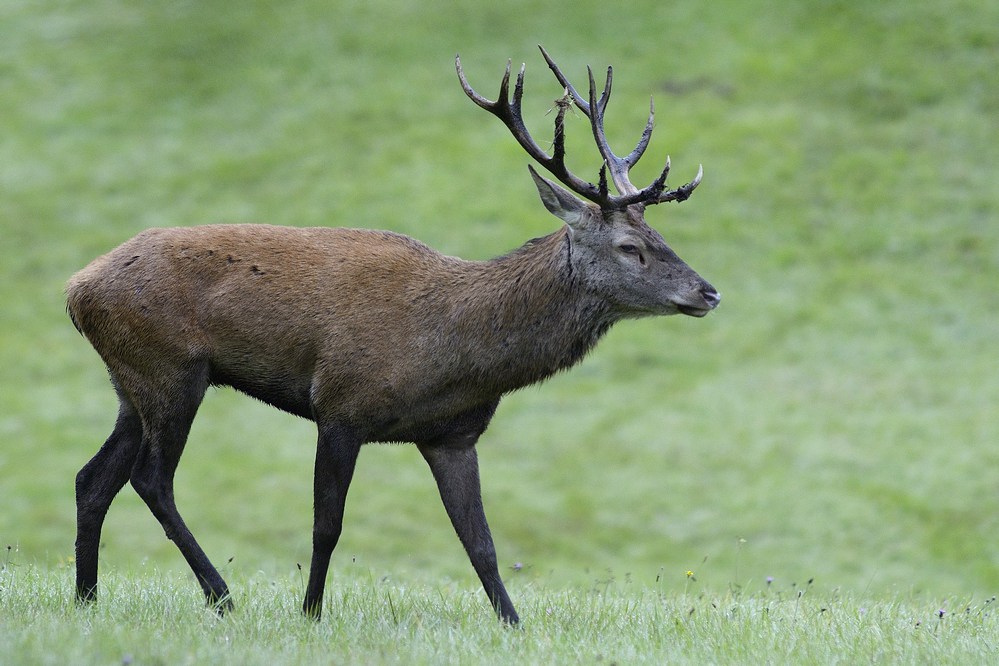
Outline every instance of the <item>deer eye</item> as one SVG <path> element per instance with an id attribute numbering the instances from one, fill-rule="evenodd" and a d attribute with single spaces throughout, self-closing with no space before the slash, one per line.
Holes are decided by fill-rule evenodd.
<path id="1" fill-rule="evenodd" d="M 623 253 L 636 258 L 643 267 L 647 263 L 644 255 L 636 245 L 626 243 L 618 246 L 619 251 Z"/>

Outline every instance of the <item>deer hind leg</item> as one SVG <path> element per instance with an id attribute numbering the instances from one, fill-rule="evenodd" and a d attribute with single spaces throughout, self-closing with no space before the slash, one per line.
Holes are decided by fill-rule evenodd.
<path id="1" fill-rule="evenodd" d="M 136 458 L 142 437 L 142 426 L 140 418 L 125 396 L 119 391 L 120 406 L 115 428 L 97 454 L 81 469 L 76 478 L 77 528 L 76 550 L 77 598 L 82 602 L 93 600 L 96 596 L 100 536 L 104 519 L 114 498 L 128 480 Z"/>
<path id="2" fill-rule="evenodd" d="M 174 476 L 194 418 L 208 386 L 208 370 L 206 365 L 200 365 L 175 374 L 172 380 L 159 379 L 154 389 L 149 386 L 133 393 L 133 400 L 142 417 L 143 437 L 130 478 L 132 485 L 162 526 L 168 539 L 174 542 L 188 563 L 202 588 L 208 603 L 220 612 L 232 607 L 228 587 L 198 543 L 178 512 L 174 497 Z"/>
<path id="3" fill-rule="evenodd" d="M 442 444 L 432 445 L 419 445 L 419 450 L 429 465 L 437 483 L 444 506 L 494 609 L 501 620 L 512 625 L 519 624 L 519 619 L 499 574 L 495 549 L 482 504 L 477 455 L 473 442 L 464 441 L 457 445 Z"/>

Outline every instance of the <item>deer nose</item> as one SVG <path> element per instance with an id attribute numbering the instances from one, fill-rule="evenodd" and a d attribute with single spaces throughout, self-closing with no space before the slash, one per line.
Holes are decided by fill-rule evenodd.
<path id="1" fill-rule="evenodd" d="M 712 287 L 707 287 L 701 290 L 701 296 L 710 309 L 714 309 L 720 303 L 721 297 L 720 293 Z"/>

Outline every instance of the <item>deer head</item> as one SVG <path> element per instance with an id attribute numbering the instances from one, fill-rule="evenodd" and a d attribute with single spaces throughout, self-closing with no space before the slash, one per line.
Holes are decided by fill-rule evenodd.
<path id="1" fill-rule="evenodd" d="M 666 184 L 670 169 L 669 157 L 657 179 L 641 190 L 631 183 L 629 173 L 648 147 L 654 125 L 654 106 L 651 102 L 648 121 L 635 149 L 622 158 L 611 151 L 604 130 L 604 116 L 611 92 L 613 69 L 608 67 L 604 88 L 598 100 L 592 70 L 588 68 L 589 88 L 587 100 L 578 93 L 542 46 L 540 51 L 566 93 L 557 101 L 553 147 L 551 156 L 536 143 L 526 128 L 521 111 L 526 65 L 520 67 L 511 102 L 509 91 L 512 62 L 508 61 L 496 102 L 482 97 L 468 84 L 458 56 L 455 61 L 458 77 L 467 96 L 482 108 L 497 116 L 531 157 L 569 190 L 540 175 L 532 166 L 528 166 L 546 209 L 568 224 L 573 266 L 587 287 L 607 299 L 618 316 L 629 317 L 682 313 L 700 318 L 719 305 L 720 295 L 670 249 L 660 234 L 644 222 L 645 207 L 665 202 L 686 200 L 701 181 L 703 171 L 699 168 L 693 181 L 672 190 Z M 574 103 L 590 121 L 592 132 L 603 161 L 597 185 L 573 175 L 565 165 L 564 117 Z M 608 174 L 618 194 L 609 192 Z"/>

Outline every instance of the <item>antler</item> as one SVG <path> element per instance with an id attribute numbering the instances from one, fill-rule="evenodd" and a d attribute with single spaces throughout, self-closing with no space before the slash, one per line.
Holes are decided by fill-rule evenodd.
<path id="1" fill-rule="evenodd" d="M 497 100 L 492 102 L 475 92 L 467 81 L 462 68 L 459 55 L 455 60 L 457 73 L 464 91 L 469 98 L 479 106 L 497 116 L 508 128 L 514 137 L 529 155 L 571 189 L 581 196 L 597 203 L 602 202 L 598 187 L 577 177 L 566 168 L 564 161 L 564 136 L 563 127 L 564 109 L 560 108 L 556 123 L 553 153 L 550 157 L 532 138 L 523 121 L 521 107 L 526 65 L 521 66 L 514 89 L 513 102 L 509 101 L 509 84 L 512 62 L 508 60 Z"/>
<path id="2" fill-rule="evenodd" d="M 598 101 L 592 70 L 588 67 L 589 83 L 589 99 L 584 99 L 564 75 L 543 47 L 539 45 L 542 55 L 570 98 L 590 120 L 594 138 L 605 164 L 601 168 L 599 186 L 578 178 L 568 170 L 564 162 L 564 115 L 568 104 L 560 104 L 556 120 L 552 155 L 548 155 L 531 137 L 522 118 L 521 106 L 526 65 L 521 66 L 514 89 L 513 101 L 509 101 L 509 82 L 512 63 L 508 60 L 506 71 L 502 80 L 498 99 L 493 103 L 475 92 L 467 82 L 458 55 L 455 60 L 458 77 L 467 96 L 479 106 L 500 118 L 525 150 L 540 164 L 574 192 L 604 208 L 621 209 L 633 204 L 649 205 L 671 201 L 685 201 L 701 181 L 703 169 L 699 168 L 697 175 L 691 182 L 672 190 L 666 190 L 666 182 L 670 169 L 670 161 L 667 157 L 664 169 L 650 185 L 640 190 L 630 182 L 629 171 L 643 155 L 649 143 L 654 125 L 654 106 L 650 99 L 649 118 L 635 149 L 622 158 L 614 154 L 608 144 L 604 130 L 604 115 L 611 93 L 613 70 L 609 66 L 604 88 Z M 608 190 L 606 174 L 608 170 L 619 195 L 611 195 Z"/>

